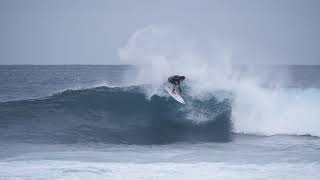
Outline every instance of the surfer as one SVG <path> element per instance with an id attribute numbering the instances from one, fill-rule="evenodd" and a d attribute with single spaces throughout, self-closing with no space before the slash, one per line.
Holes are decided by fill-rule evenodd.
<path id="1" fill-rule="evenodd" d="M 174 92 L 177 87 L 178 87 L 178 88 L 181 94 L 180 82 L 184 80 L 185 80 L 185 76 L 174 75 L 169 77 L 168 78 L 168 82 L 169 82 L 174 85 L 172 92 L 172 93 L 176 93 Z"/>

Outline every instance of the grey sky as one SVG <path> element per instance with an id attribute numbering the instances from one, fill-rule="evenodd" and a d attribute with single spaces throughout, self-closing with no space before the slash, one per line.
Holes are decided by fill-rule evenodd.
<path id="1" fill-rule="evenodd" d="M 179 26 L 190 32 L 190 36 L 205 45 L 207 42 L 214 41 L 224 44 L 232 44 L 233 50 L 233 58 L 239 63 L 245 63 L 254 62 L 260 64 L 320 64 L 320 0 L 259 0 L 183 1 L 164 0 L 160 1 L 146 0 L 128 1 L 90 0 L 0 0 L 0 64 L 119 64 L 118 49 L 124 46 L 132 33 L 149 25 L 169 24 Z"/>

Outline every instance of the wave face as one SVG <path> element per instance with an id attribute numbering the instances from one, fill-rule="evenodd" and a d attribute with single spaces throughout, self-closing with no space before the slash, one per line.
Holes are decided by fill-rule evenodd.
<path id="1" fill-rule="evenodd" d="M 75 90 L 68 90 L 43 99 L 16 101 L 0 103 L 0 135 L 1 141 L 9 141 L 51 143 L 72 143 L 99 142 L 133 144 L 163 144 L 189 141 L 193 142 L 200 141 L 210 141 L 223 142 L 230 141 L 231 135 L 231 123 L 230 119 L 231 113 L 231 106 L 228 100 L 219 101 L 213 97 L 206 100 L 201 100 L 185 97 L 189 103 L 185 106 L 180 104 L 171 98 L 157 95 L 153 95 L 150 99 L 147 100 L 142 86 L 132 86 L 130 87 L 117 87 L 113 88 L 107 87 L 98 87 L 89 89 Z"/>

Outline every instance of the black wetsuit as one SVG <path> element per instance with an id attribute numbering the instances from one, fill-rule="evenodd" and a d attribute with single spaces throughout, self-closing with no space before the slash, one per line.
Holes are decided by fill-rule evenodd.
<path id="1" fill-rule="evenodd" d="M 173 75 L 175 76 L 171 76 L 168 78 L 168 82 L 169 82 L 175 85 L 175 87 L 174 87 L 172 92 L 174 92 L 174 91 L 177 85 L 177 87 L 178 87 L 180 92 L 181 92 L 180 83 L 183 79 L 184 80 L 185 79 L 181 77 L 183 76 Z"/>

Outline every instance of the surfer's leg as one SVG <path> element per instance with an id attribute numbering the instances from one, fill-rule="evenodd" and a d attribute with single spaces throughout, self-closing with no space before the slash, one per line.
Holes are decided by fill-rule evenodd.
<path id="1" fill-rule="evenodd" d="M 174 92 L 178 85 L 179 85 L 178 82 L 175 81 L 173 84 L 174 84 L 172 93 L 176 93 Z"/>

